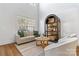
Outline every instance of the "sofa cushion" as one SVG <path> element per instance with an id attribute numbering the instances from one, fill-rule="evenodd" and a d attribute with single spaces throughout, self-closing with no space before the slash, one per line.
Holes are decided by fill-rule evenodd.
<path id="1" fill-rule="evenodd" d="M 23 30 L 19 30 L 18 33 L 19 36 L 21 37 L 32 36 L 33 34 L 33 32 L 24 30 L 23 32 Z"/>
<path id="2" fill-rule="evenodd" d="M 24 36 L 32 36 L 33 34 L 33 32 L 29 31 L 24 31 Z"/>

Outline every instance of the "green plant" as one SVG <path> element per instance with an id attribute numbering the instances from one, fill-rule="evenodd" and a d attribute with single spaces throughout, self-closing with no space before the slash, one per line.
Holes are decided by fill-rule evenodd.
<path id="1" fill-rule="evenodd" d="M 39 37 L 40 36 L 38 32 L 39 31 L 33 31 L 33 35 L 36 37 Z"/>
<path id="2" fill-rule="evenodd" d="M 18 35 L 20 35 L 20 37 L 24 37 L 24 31 L 20 30 L 18 31 Z"/>

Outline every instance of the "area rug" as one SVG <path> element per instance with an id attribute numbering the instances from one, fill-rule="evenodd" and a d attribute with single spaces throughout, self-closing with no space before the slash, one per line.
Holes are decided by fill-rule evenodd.
<path id="1" fill-rule="evenodd" d="M 24 56 L 44 56 L 44 49 L 40 46 L 36 46 L 36 41 L 32 41 L 34 42 L 27 43 L 20 45 L 15 44 L 16 47 L 20 53 Z M 51 44 L 51 43 L 50 42 L 50 44 Z"/>
<path id="2" fill-rule="evenodd" d="M 38 46 L 36 46 L 36 42 L 34 41 L 32 42 L 20 45 L 15 44 L 17 45 L 15 45 L 16 47 L 23 56 L 39 56 L 43 53 L 44 55 L 44 51 L 42 47 Z"/>

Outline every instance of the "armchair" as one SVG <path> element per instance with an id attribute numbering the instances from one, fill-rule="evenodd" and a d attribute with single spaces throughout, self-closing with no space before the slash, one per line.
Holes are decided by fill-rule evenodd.
<path id="1" fill-rule="evenodd" d="M 49 45 L 46 47 L 45 46 L 44 53 L 45 51 L 45 56 L 75 56 L 76 54 L 76 50 L 78 39 L 77 37 L 72 37 L 74 38 L 64 38 L 60 39 L 58 43 L 54 43 Z"/>

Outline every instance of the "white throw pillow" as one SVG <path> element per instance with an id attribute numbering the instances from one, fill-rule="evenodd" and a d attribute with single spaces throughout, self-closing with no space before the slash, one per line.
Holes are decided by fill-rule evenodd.
<path id="1" fill-rule="evenodd" d="M 78 35 L 74 34 L 69 34 L 71 35 L 68 35 L 60 39 L 59 38 L 59 42 L 62 42 L 68 40 L 70 38 L 76 37 Z"/>
<path id="2" fill-rule="evenodd" d="M 24 31 L 24 37 L 28 36 L 28 32 L 26 31 Z"/>
<path id="3" fill-rule="evenodd" d="M 70 38 L 78 36 L 75 34 L 68 34 L 63 38 L 68 38 L 69 37 Z"/>
<path id="4" fill-rule="evenodd" d="M 78 35 L 74 34 L 72 34 L 68 36 L 70 37 L 73 38 L 71 37 L 76 37 Z"/>

